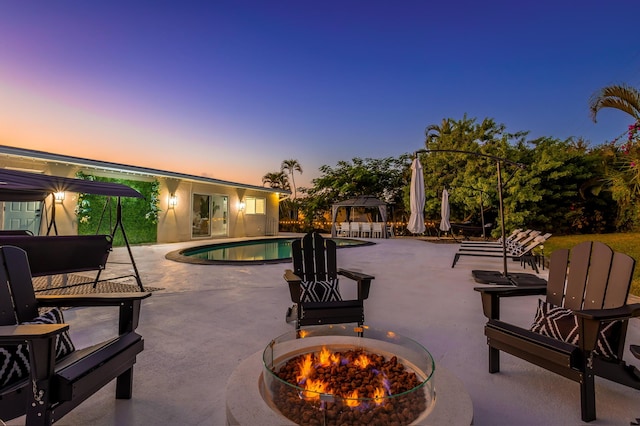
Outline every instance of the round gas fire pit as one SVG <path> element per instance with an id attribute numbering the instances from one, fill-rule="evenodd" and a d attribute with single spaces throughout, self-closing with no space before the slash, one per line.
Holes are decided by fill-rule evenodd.
<path id="1" fill-rule="evenodd" d="M 470 399 L 459 380 L 440 367 L 436 368 L 430 353 L 417 342 L 390 331 L 382 331 L 366 327 L 362 329 L 343 326 L 321 326 L 287 333 L 272 340 L 263 351 L 244 361 L 233 374 L 227 385 L 227 421 L 229 425 L 278 424 L 342 425 L 347 424 L 470 424 L 472 420 L 472 408 Z"/>

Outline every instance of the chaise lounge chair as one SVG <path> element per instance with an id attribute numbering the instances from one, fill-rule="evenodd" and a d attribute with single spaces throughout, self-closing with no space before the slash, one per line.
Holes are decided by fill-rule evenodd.
<path id="1" fill-rule="evenodd" d="M 509 254 L 513 255 L 517 255 L 524 250 L 526 246 L 540 236 L 540 231 L 530 231 L 529 234 L 521 238 L 517 238 L 513 241 L 507 243 L 506 249 Z M 502 252 L 503 249 L 502 246 L 480 247 L 474 246 L 462 246 L 458 251 L 497 252 Z M 547 234 L 546 239 L 552 234 Z"/>
<path id="2" fill-rule="evenodd" d="M 460 246 L 473 246 L 488 247 L 497 246 L 502 247 L 502 238 L 497 239 L 499 240 L 493 241 L 462 241 Z M 509 242 L 514 240 L 519 237 L 521 238 L 527 235 L 531 230 L 524 231 L 521 229 L 514 229 L 512 233 L 505 238 L 505 241 Z"/>
<path id="3" fill-rule="evenodd" d="M 538 236 L 531 242 L 516 253 L 507 253 L 506 256 L 509 259 L 524 262 L 529 265 L 538 273 L 539 271 L 538 266 L 535 260 L 535 257 L 531 255 L 533 250 L 545 242 L 551 234 L 547 234 L 544 236 Z M 451 267 L 454 268 L 461 256 L 496 258 L 503 258 L 505 255 L 502 250 L 498 251 L 460 251 L 455 253 L 453 262 Z"/>

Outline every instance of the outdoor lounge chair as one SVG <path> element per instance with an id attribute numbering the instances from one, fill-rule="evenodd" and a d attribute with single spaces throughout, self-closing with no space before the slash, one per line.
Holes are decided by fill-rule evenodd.
<path id="1" fill-rule="evenodd" d="M 597 242 L 585 242 L 575 246 L 571 251 L 564 249 L 554 251 L 551 257 L 547 286 L 515 287 L 475 287 L 481 294 L 484 315 L 488 318 L 485 328 L 489 350 L 489 373 L 500 372 L 500 350 L 580 383 L 581 413 L 583 422 L 596 419 L 595 390 L 595 375 L 640 390 L 640 371 L 622 361 L 628 320 L 633 317 L 640 317 L 640 304 L 626 304 L 635 264 L 635 259 L 621 253 L 615 253 L 607 245 Z M 500 320 L 500 302 L 503 297 L 546 295 L 546 300 L 540 299 L 533 326 L 527 329 Z"/>
<path id="2" fill-rule="evenodd" d="M 525 246 L 541 233 L 539 231 L 527 230 L 518 233 L 513 238 L 507 238 L 505 246 L 509 250 L 519 246 Z M 461 245 L 460 250 L 501 250 L 504 244 L 500 243 L 488 243 L 484 244 L 480 242 L 474 242 L 476 243 L 464 244 Z"/>
<path id="3" fill-rule="evenodd" d="M 507 253 L 506 256 L 509 259 L 524 262 L 532 267 L 537 273 L 539 270 L 535 257 L 531 255 L 532 251 L 537 247 L 543 244 L 546 240 L 545 236 L 538 236 L 531 242 L 516 253 Z M 455 253 L 453 262 L 451 267 L 454 268 L 461 256 L 463 256 L 494 258 L 503 258 L 505 255 L 502 250 L 482 251 L 462 251 L 462 250 Z"/>
<path id="4" fill-rule="evenodd" d="M 533 231 L 525 238 L 520 241 L 515 241 L 508 244 L 506 249 L 508 254 L 511 255 L 516 256 L 521 254 L 531 242 L 536 241 L 545 241 L 553 234 L 549 233 L 541 236 L 539 231 Z M 458 251 L 471 252 L 502 252 L 502 247 L 461 247 Z"/>
<path id="5" fill-rule="evenodd" d="M 0 419 L 9 420 L 26 415 L 26 426 L 49 425 L 59 420 L 105 385 L 116 379 L 115 393 L 117 399 L 128 399 L 132 398 L 133 370 L 137 355 L 144 349 L 144 340 L 136 333 L 142 300 L 151 295 L 147 292 L 73 295 L 35 295 L 26 252 L 18 247 L 2 246 L 0 250 L 0 374 Z M 68 334 L 69 325 L 64 323 L 60 306 L 69 307 L 111 306 L 119 308 L 119 330 L 114 330 L 115 337 L 89 348 L 75 350 Z M 45 307 L 57 308 L 42 314 L 38 310 Z M 103 326 L 98 319 L 96 326 Z"/>
<path id="6" fill-rule="evenodd" d="M 364 300 L 368 298 L 371 280 L 375 278 L 369 275 L 337 268 L 336 245 L 334 241 L 322 237 L 319 233 L 315 231 L 307 234 L 302 238 L 292 242 L 292 257 L 294 270 L 285 270 L 284 278 L 288 283 L 291 299 L 294 303 L 293 307 L 289 309 L 287 316 L 289 320 L 295 321 L 296 331 L 303 326 L 344 323 L 356 323 L 361 327 L 364 322 Z M 339 288 L 339 274 L 355 282 L 357 286 L 357 300 L 343 300 Z"/>
<path id="7" fill-rule="evenodd" d="M 497 245 L 500 246 L 502 245 L 502 237 L 496 241 L 462 241 L 462 246 L 468 245 L 491 246 Z M 512 231 L 512 233 L 505 238 L 506 241 L 510 241 L 517 237 L 520 233 L 524 232 L 527 234 L 531 230 L 524 231 L 520 228 Z"/>

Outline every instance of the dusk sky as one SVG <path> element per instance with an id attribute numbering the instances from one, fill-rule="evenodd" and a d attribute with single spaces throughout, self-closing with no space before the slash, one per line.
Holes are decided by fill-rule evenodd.
<path id="1" fill-rule="evenodd" d="M 588 98 L 602 86 L 625 83 L 640 89 L 640 0 L 586 0 L 312 1 L 308 0 L 220 1 L 169 1 L 1 0 L 0 5 L 0 144 L 259 185 L 263 174 L 279 170 L 282 160 L 293 158 L 301 163 L 304 174 L 295 176 L 298 186 L 308 186 L 322 165 L 334 166 L 341 160 L 397 156 L 424 147 L 424 128 L 448 118 L 492 118 L 512 132 L 530 131 L 529 139 L 545 136 L 559 138 L 582 137 L 596 146 L 622 135 L 633 120 L 622 112 L 604 109 L 593 124 L 588 111 Z"/>

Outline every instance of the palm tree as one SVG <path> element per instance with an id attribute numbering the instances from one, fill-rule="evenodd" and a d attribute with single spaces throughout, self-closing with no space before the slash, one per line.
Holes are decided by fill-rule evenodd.
<path id="1" fill-rule="evenodd" d="M 262 177 L 262 181 L 263 185 L 268 184 L 270 188 L 278 189 L 289 190 L 290 188 L 289 182 L 287 176 L 284 172 L 281 171 L 277 172 L 270 172 L 266 174 Z"/>
<path id="2" fill-rule="evenodd" d="M 291 185 L 293 189 L 294 193 L 293 199 L 297 198 L 296 186 L 295 185 L 294 172 L 298 172 L 302 174 L 303 172 L 301 166 L 298 161 L 299 160 L 293 159 L 284 160 L 281 165 L 281 171 L 287 173 L 290 177 L 291 181 Z"/>
<path id="3" fill-rule="evenodd" d="M 637 212 L 640 199 L 640 142 L 640 91 L 630 86 L 622 84 L 605 87 L 594 93 L 590 99 L 589 106 L 592 118 L 595 123 L 597 114 L 602 108 L 613 108 L 624 112 L 633 117 L 635 122 L 628 127 L 627 142 L 618 148 L 612 144 L 607 147 L 613 162 L 610 167 L 605 168 L 605 176 L 604 183 L 608 186 L 613 198 L 618 203 L 618 214 L 616 221 L 617 229 L 632 229 L 640 227 L 640 218 Z"/>
<path id="4" fill-rule="evenodd" d="M 443 134 L 450 134 L 452 130 L 452 119 L 443 119 L 441 125 L 434 124 L 430 125 L 425 128 L 426 144 L 428 148 L 429 142 L 437 142 Z"/>
<path id="5" fill-rule="evenodd" d="M 265 174 L 262 178 L 263 185 L 268 184 L 271 188 L 284 190 L 289 191 L 290 187 L 288 179 L 286 174 L 281 171 L 276 172 L 270 172 Z M 279 199 L 279 207 L 281 216 L 282 216 L 292 211 L 291 201 L 287 199 Z"/>
<path id="6" fill-rule="evenodd" d="M 627 113 L 633 117 L 636 122 L 640 121 L 640 91 L 630 86 L 624 85 L 617 85 L 607 86 L 594 93 L 590 99 L 589 104 L 592 119 L 595 123 L 597 114 L 602 108 L 612 108 L 620 110 Z"/>

